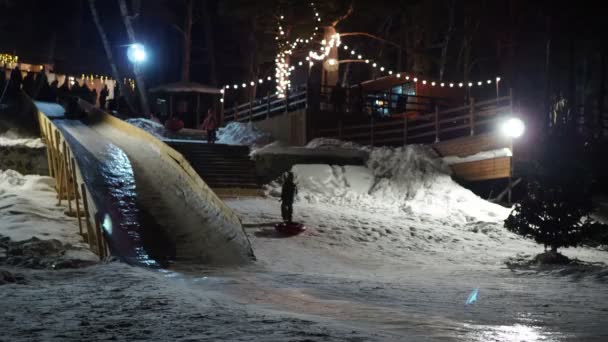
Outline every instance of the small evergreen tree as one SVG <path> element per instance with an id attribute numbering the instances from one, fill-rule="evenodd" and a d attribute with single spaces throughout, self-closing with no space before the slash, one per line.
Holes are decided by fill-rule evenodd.
<path id="1" fill-rule="evenodd" d="M 585 157 L 587 154 L 585 142 L 581 141 L 573 134 L 562 133 L 550 135 L 541 143 L 544 149 L 540 156 L 535 173 L 527 182 L 527 194 L 515 207 L 505 222 L 505 227 L 509 230 L 525 237 L 533 238 L 536 242 L 550 248 L 552 253 L 557 253 L 558 248 L 578 246 L 597 235 L 602 226 L 594 222 L 590 217 L 593 210 L 591 189 L 593 176 L 589 167 L 590 163 Z"/>

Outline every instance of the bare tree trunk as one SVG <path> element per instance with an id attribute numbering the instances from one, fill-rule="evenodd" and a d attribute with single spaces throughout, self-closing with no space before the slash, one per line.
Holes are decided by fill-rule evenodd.
<path id="1" fill-rule="evenodd" d="M 600 75 L 600 82 L 598 98 L 598 110 L 596 124 L 599 131 L 599 139 L 603 138 L 604 132 L 604 106 L 606 87 L 606 58 L 606 50 L 605 46 L 601 51 L 600 60 L 601 58 Z"/>
<path id="2" fill-rule="evenodd" d="M 191 54 L 191 46 L 192 44 L 191 35 L 193 20 L 193 0 L 186 0 L 186 10 L 184 23 L 183 30 L 183 51 L 182 55 L 181 76 L 181 81 L 190 81 Z"/>
<path id="3" fill-rule="evenodd" d="M 112 50 L 102 25 L 101 24 L 95 5 L 95 0 L 89 0 L 89 6 L 92 17 L 97 29 L 105 51 L 107 60 L 110 65 L 112 76 L 115 80 L 119 88 L 122 95 L 124 96 L 129 108 L 133 109 L 132 108 L 131 98 L 130 98 L 123 82 L 121 82 L 122 77 L 119 73 L 118 69 L 113 57 Z"/>
<path id="4" fill-rule="evenodd" d="M 213 25 L 211 21 L 211 17 L 209 13 L 208 1 L 204 0 L 203 3 L 203 8 L 202 12 L 205 32 L 205 38 L 206 42 L 207 54 L 209 69 L 209 81 L 211 85 L 216 86 L 218 85 L 217 76 L 214 35 L 213 32 Z"/>
<path id="5" fill-rule="evenodd" d="M 551 70 L 550 66 L 551 46 L 551 17 L 546 17 L 546 44 L 545 51 L 546 49 L 545 64 L 545 80 L 544 103 L 544 108 L 543 112 L 544 118 L 543 123 L 544 121 L 543 129 L 548 129 L 551 125 L 550 102 L 551 92 Z"/>
<path id="6" fill-rule="evenodd" d="M 571 33 L 569 44 L 569 55 L 568 78 L 568 104 L 570 109 L 569 113 L 566 119 L 568 129 L 573 129 L 572 121 L 572 117 L 574 112 L 576 112 L 577 105 L 576 101 L 575 70 L 575 44 L 574 37 Z"/>
<path id="7" fill-rule="evenodd" d="M 257 52 L 257 42 L 256 38 L 257 24 L 258 18 L 255 16 L 251 18 L 250 25 L 251 23 L 250 30 L 248 37 L 249 61 L 248 65 L 249 73 L 249 80 L 255 81 L 257 77 L 258 73 Z M 252 88 L 251 86 L 250 99 L 254 99 L 256 97 L 257 85 L 257 81 Z M 286 55 L 285 58 L 288 64 L 289 62 L 289 55 Z M 289 32 L 286 33 L 289 34 Z"/>
<path id="8" fill-rule="evenodd" d="M 447 62 L 447 55 L 449 43 L 453 32 L 454 21 L 455 7 L 455 0 L 450 1 L 449 14 L 449 21 L 448 28 L 446 32 L 442 49 L 440 62 L 439 75 L 439 80 L 443 82 L 443 79 Z"/>
<path id="9" fill-rule="evenodd" d="M 150 111 L 147 99 L 146 89 L 143 77 L 141 75 L 136 65 L 134 71 L 136 82 L 137 88 L 139 92 L 142 112 L 146 115 L 150 115 Z M 125 26 L 130 43 L 133 44 L 137 42 L 133 28 L 131 22 L 131 18 L 129 17 L 125 0 L 118 0 L 119 5 L 123 22 Z"/>

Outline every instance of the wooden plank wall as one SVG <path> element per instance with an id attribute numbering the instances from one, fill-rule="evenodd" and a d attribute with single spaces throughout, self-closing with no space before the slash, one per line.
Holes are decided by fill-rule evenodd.
<path id="1" fill-rule="evenodd" d="M 499 158 L 456 164 L 451 165 L 451 168 L 455 176 L 466 181 L 478 181 L 496 179 L 509 178 L 511 175 L 511 157 L 501 157 Z"/>
<path id="2" fill-rule="evenodd" d="M 466 157 L 480 152 L 493 150 L 503 148 L 510 148 L 512 151 L 512 140 L 497 134 L 484 134 L 484 135 L 465 137 L 437 143 L 432 146 L 438 154 L 443 157 L 452 156 Z M 511 177 L 511 161 L 512 157 L 501 157 L 492 159 L 454 164 L 450 166 L 455 177 L 467 181 L 477 181 L 507 178 Z"/>
<path id="3" fill-rule="evenodd" d="M 438 154 L 443 157 L 450 156 L 456 156 L 463 157 L 475 154 L 480 152 L 498 149 L 507 147 L 511 149 L 511 139 L 502 136 L 498 134 L 482 134 L 484 135 L 471 136 L 453 139 L 433 144 L 433 147 Z"/>

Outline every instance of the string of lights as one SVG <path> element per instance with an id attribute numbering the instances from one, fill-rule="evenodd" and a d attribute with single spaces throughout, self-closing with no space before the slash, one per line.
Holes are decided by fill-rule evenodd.
<path id="1" fill-rule="evenodd" d="M 424 85 L 453 88 L 456 87 L 460 88 L 498 84 L 501 80 L 500 76 L 482 81 L 438 81 L 430 80 L 412 73 L 406 73 L 396 72 L 381 65 L 371 59 L 365 57 L 353 49 L 349 49 L 348 45 L 342 43 L 339 32 L 330 37 L 329 41 L 321 40 L 321 46 L 319 51 L 309 50 L 306 59 L 309 69 L 313 67 L 315 62 L 325 61 L 331 66 L 344 62 L 349 62 L 360 61 L 361 63 L 370 64 L 372 68 L 379 70 L 385 76 L 392 76 Z M 267 77 L 266 81 L 275 81 L 277 86 L 276 94 L 280 98 L 284 97 L 287 90 L 291 87 L 291 82 L 289 78 L 296 66 L 301 67 L 305 65 L 304 61 L 299 61 L 293 65 L 289 65 L 289 58 L 292 54 L 293 50 L 300 44 L 308 44 L 313 42 L 314 38 L 314 34 L 308 38 L 297 38 L 292 44 L 287 40 L 279 44 L 279 52 L 275 60 L 276 66 L 275 78 Z M 341 47 L 342 46 L 344 51 L 350 54 L 351 59 L 347 60 L 339 61 L 333 58 L 328 58 L 332 49 Z M 256 86 L 256 81 L 251 81 L 238 84 L 224 86 L 221 93 L 225 95 L 225 90 L 244 88 L 251 86 Z M 281 38 L 285 33 L 282 26 L 282 20 L 284 20 L 284 16 L 280 16 L 278 35 L 275 40 L 281 41 Z M 320 16 L 313 3 L 310 3 L 315 15 L 316 22 L 321 22 Z M 262 85 L 266 79 L 260 78 L 257 83 Z M 319 26 L 315 26 L 315 32 L 319 30 Z"/>

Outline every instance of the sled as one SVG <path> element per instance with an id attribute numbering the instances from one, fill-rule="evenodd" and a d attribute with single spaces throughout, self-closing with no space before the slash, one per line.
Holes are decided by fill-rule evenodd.
<path id="1" fill-rule="evenodd" d="M 292 223 L 283 222 L 275 225 L 275 230 L 279 233 L 283 235 L 286 235 L 291 236 L 299 234 L 304 231 L 306 230 L 306 228 L 303 224 L 299 223 L 291 222 Z"/>

